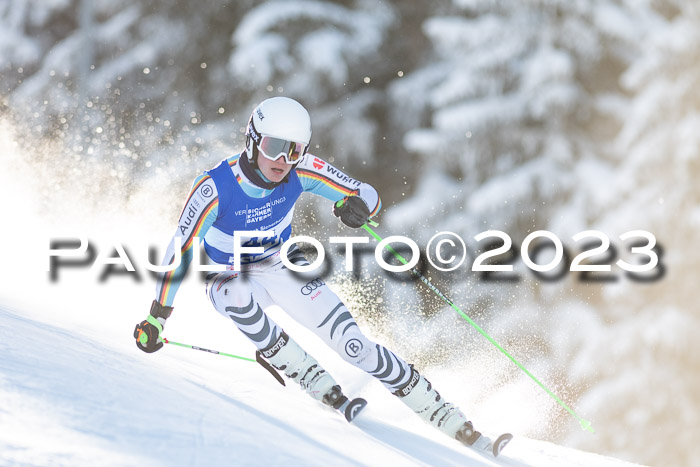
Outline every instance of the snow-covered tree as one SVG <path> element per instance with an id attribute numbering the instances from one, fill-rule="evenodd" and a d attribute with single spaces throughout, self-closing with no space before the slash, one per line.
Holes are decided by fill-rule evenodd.
<path id="1" fill-rule="evenodd" d="M 615 112 L 625 102 L 617 79 L 637 51 L 637 37 L 649 21 L 642 10 L 636 13 L 619 2 L 602 0 L 595 2 L 575 2 L 455 1 L 451 10 L 425 20 L 423 29 L 435 48 L 422 67 L 397 80 L 390 89 L 393 110 L 405 117 L 406 128 L 422 126 L 408 131 L 404 146 L 416 156 L 422 174 L 416 194 L 393 213 L 391 220 L 397 231 L 412 231 L 420 237 L 442 230 L 455 231 L 467 239 L 486 229 L 505 230 L 517 245 L 531 230 L 550 229 L 565 239 L 588 226 L 596 213 L 594 201 L 607 196 L 606 180 L 613 174 L 608 145 L 622 121 Z M 429 193 L 439 193 L 439 203 L 429 201 Z M 513 299 L 508 286 L 502 294 Z"/>
<path id="2" fill-rule="evenodd" d="M 241 147 L 245 123 L 253 106 L 262 99 L 281 94 L 297 98 L 310 108 L 314 121 L 314 150 L 342 165 L 370 174 L 386 114 L 379 111 L 383 102 L 382 83 L 395 74 L 393 66 L 383 58 L 383 47 L 396 20 L 393 8 L 382 2 L 367 0 L 336 2 L 306 1 L 164 2 L 61 0 L 48 1 L 20 0 L 0 5 L 0 53 L 3 106 L 29 129 L 27 140 L 44 137 L 63 142 L 71 156 L 84 157 L 110 167 L 122 183 L 130 180 L 137 183 L 160 172 L 181 183 L 183 174 L 206 168 L 225 152 Z"/>
<path id="3" fill-rule="evenodd" d="M 640 38 L 662 21 L 648 6 L 613 0 L 583 1 L 525 1 L 455 0 L 452 7 L 426 20 L 422 28 L 434 47 L 421 67 L 396 80 L 390 90 L 394 110 L 405 117 L 405 146 L 415 157 L 422 173 L 413 196 L 390 212 L 387 220 L 393 231 L 410 232 L 425 243 L 431 235 L 441 230 L 456 231 L 476 250 L 475 234 L 491 228 L 506 231 L 517 246 L 529 232 L 542 229 L 553 231 L 575 255 L 580 249 L 570 236 L 598 225 L 601 210 L 614 196 L 616 158 L 612 143 L 627 120 L 623 110 L 631 91 L 620 86 L 620 76 L 640 53 Z M 465 269 L 452 273 L 450 294 L 476 319 L 494 331 L 497 340 L 507 341 L 529 366 L 539 367 L 542 378 L 574 402 L 594 379 L 591 374 L 568 376 L 562 370 L 577 362 L 574 356 L 586 342 L 571 336 L 573 329 L 597 330 L 605 324 L 606 309 L 599 284 L 579 284 L 571 273 L 553 285 L 540 280 L 523 266 L 517 255 L 514 261 L 520 282 L 487 283 Z M 450 309 L 428 294 L 416 306 L 441 309 L 434 319 L 444 331 L 434 333 L 436 342 L 451 338 L 454 350 L 446 355 L 451 359 L 463 358 L 464 334 L 474 332 Z M 536 413 L 543 430 L 537 435 L 554 436 L 549 424 L 570 423 L 564 410 Z M 515 367 L 505 377 L 517 385 L 523 377 Z"/>
<path id="4" fill-rule="evenodd" d="M 660 264 L 650 273 L 656 278 L 663 270 L 666 274 L 646 285 L 627 281 L 605 291 L 608 310 L 605 326 L 600 326 L 596 333 L 599 337 L 584 349 L 580 358 L 607 363 L 599 366 L 595 384 L 583 399 L 583 405 L 614 433 L 633 431 L 658 434 L 662 442 L 656 443 L 633 436 L 622 439 L 606 435 L 601 448 L 610 453 L 629 456 L 631 450 L 640 461 L 649 464 L 693 465 L 695 459 L 686 448 L 695 442 L 697 420 L 700 414 L 700 378 L 695 370 L 700 366 L 700 348 L 697 337 L 700 321 L 697 311 L 697 233 L 700 226 L 700 189 L 696 180 L 700 175 L 700 79 L 700 9 L 694 2 L 659 2 L 657 8 L 669 19 L 656 27 L 642 43 L 644 52 L 622 76 L 622 84 L 633 97 L 624 115 L 624 125 L 616 140 L 617 173 L 613 180 L 614 194 L 601 205 L 600 223 L 612 235 L 635 229 L 643 229 L 653 233 L 662 249 L 658 250 Z M 632 254 L 630 241 L 621 255 L 628 262 L 643 264 L 651 260 L 644 254 Z M 585 449 L 601 442 L 575 436 L 576 443 Z M 640 238 L 640 245 L 648 243 Z"/>
<path id="5" fill-rule="evenodd" d="M 634 14 L 618 2 L 601 0 L 594 2 L 575 2 L 455 1 L 453 13 L 426 19 L 424 31 L 434 45 L 434 53 L 423 67 L 395 83 L 392 89 L 394 109 L 402 115 L 408 115 L 407 129 L 422 123 L 423 128 L 412 129 L 405 137 L 406 148 L 422 157 L 424 170 L 445 172 L 460 183 L 459 205 L 466 204 L 470 219 L 481 225 L 485 219 L 491 227 L 507 224 L 511 231 L 526 232 L 534 226 L 545 227 L 553 212 L 545 203 L 576 204 L 583 210 L 580 225 L 589 218 L 582 203 L 575 200 L 582 184 L 590 181 L 575 174 L 574 167 L 583 161 L 593 165 L 604 163 L 605 145 L 621 123 L 603 107 L 615 100 L 601 98 L 620 93 L 617 77 L 634 56 L 642 13 Z M 448 208 L 440 214 L 445 218 L 455 211 Z"/>
<path id="6" fill-rule="evenodd" d="M 229 38 L 239 19 L 252 2 L 155 2 L 71 0 L 47 1 L 20 0 L 4 3 L 0 10 L 3 33 L 0 45 L 2 66 L 3 106 L 25 130 L 26 143 L 32 146 L 39 137 L 62 142 L 65 151 L 59 165 L 70 165 L 75 160 L 94 160 L 114 174 L 116 184 L 138 183 L 160 171 L 175 179 L 181 178 L 172 167 L 191 171 L 202 166 L 201 157 L 206 158 L 215 140 L 234 141 L 240 134 L 235 124 L 249 111 L 248 104 L 237 110 L 239 102 L 226 68 L 230 45 Z M 57 154 L 38 154 L 57 164 Z"/>
<path id="7" fill-rule="evenodd" d="M 301 1 L 275 1 L 265 2 L 250 10 L 241 20 L 232 37 L 234 47 L 228 64 L 230 72 L 240 90 L 255 96 L 254 101 L 267 97 L 272 93 L 281 93 L 298 99 L 311 108 L 314 131 L 313 139 L 316 148 L 326 155 L 343 161 L 354 159 L 356 164 L 373 162 L 379 122 L 376 110 L 382 99 L 382 93 L 373 82 L 384 77 L 388 66 L 381 53 L 389 31 L 395 20 L 394 10 L 387 3 L 375 1 L 331 2 L 305 0 Z"/>

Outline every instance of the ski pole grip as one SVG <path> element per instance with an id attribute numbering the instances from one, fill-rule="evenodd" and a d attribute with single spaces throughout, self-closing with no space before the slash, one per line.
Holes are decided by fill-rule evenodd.
<path id="1" fill-rule="evenodd" d="M 379 225 L 378 223 L 370 219 L 368 219 L 365 225 L 369 224 L 370 226 L 374 227 L 378 227 Z M 345 204 L 345 200 L 343 199 L 336 202 L 335 205 L 336 208 L 340 208 Z"/>

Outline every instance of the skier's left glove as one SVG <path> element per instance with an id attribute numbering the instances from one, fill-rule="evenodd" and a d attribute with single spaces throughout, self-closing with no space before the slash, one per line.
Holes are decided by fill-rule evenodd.
<path id="1" fill-rule="evenodd" d="M 370 213 L 369 209 L 364 201 L 359 196 L 349 196 L 338 202 L 333 206 L 333 214 L 338 217 L 343 223 L 352 228 L 358 228 L 365 224 L 368 221 Z"/>
<path id="2" fill-rule="evenodd" d="M 135 326 L 134 336 L 138 348 L 147 353 L 151 353 L 156 351 L 163 347 L 163 343 L 160 337 L 162 331 L 166 320 L 171 315 L 173 308 L 168 306 L 164 306 L 154 299 L 148 318 Z"/>

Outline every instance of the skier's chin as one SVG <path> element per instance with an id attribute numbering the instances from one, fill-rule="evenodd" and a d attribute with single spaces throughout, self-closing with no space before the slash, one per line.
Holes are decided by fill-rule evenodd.
<path id="1" fill-rule="evenodd" d="M 287 171 L 278 169 L 270 169 L 268 174 L 267 177 L 270 181 L 275 182 L 279 182 L 283 180 L 287 173 Z"/>

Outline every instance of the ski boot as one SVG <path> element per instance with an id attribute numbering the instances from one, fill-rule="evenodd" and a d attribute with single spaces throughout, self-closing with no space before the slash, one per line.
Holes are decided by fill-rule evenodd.
<path id="1" fill-rule="evenodd" d="M 283 372 L 289 378 L 300 385 L 311 397 L 322 402 L 343 414 L 348 421 L 352 421 L 357 414 L 365 407 L 366 401 L 360 398 L 350 400 L 343 394 L 341 389 L 331 375 L 326 372 L 314 358 L 307 353 L 283 331 L 276 342 L 269 347 L 260 351 L 261 355 L 265 357 L 273 367 Z"/>
<path id="2" fill-rule="evenodd" d="M 432 388 L 431 383 L 421 375 L 411 366 L 412 373 L 409 382 L 394 393 L 403 402 L 424 420 L 437 428 L 444 433 L 471 448 L 497 456 L 513 437 L 509 432 L 502 435 L 494 442 L 474 429 L 472 423 L 467 420 L 459 408 L 444 400 L 436 390 Z"/>
<path id="3" fill-rule="evenodd" d="M 411 367 L 412 373 L 409 382 L 394 393 L 404 403 L 410 408 L 422 419 L 435 427 L 454 439 L 461 427 L 467 422 L 466 418 L 459 408 L 450 403 L 445 401 L 435 389 L 433 389 L 431 383 Z"/>
<path id="4" fill-rule="evenodd" d="M 269 347 L 260 351 L 262 356 L 266 358 L 274 368 L 283 372 L 289 378 L 297 384 L 316 400 L 322 400 L 325 395 L 330 392 L 333 387 L 337 385 L 335 381 L 318 363 L 313 357 L 308 354 L 294 341 L 286 333 L 282 332 L 277 340 Z"/>

